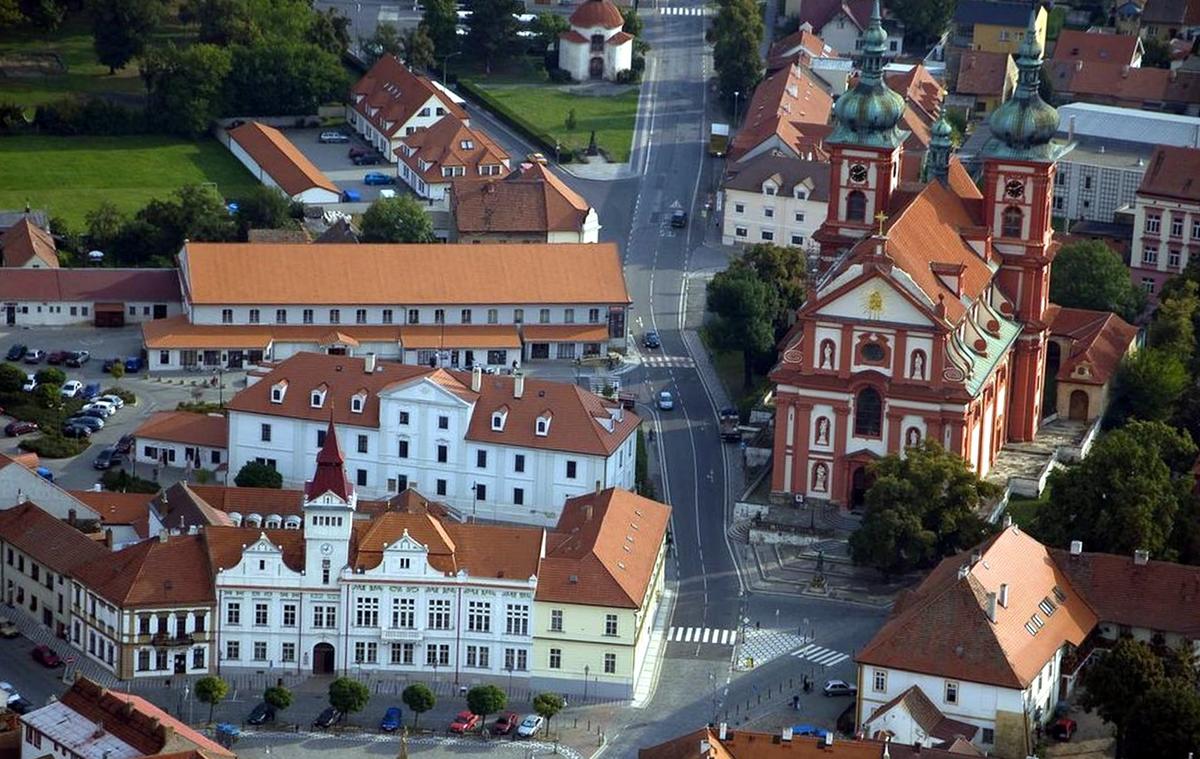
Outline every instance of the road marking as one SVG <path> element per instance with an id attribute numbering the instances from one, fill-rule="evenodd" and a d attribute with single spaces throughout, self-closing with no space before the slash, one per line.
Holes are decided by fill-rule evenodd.
<path id="1" fill-rule="evenodd" d="M 667 356 L 649 355 L 643 354 L 642 359 L 643 363 L 648 366 L 663 367 L 693 368 L 696 364 L 692 358 L 684 356 Z"/>
<path id="2" fill-rule="evenodd" d="M 726 629 L 687 627 L 671 627 L 666 636 L 667 642 L 730 646 L 735 644 L 737 637 L 737 631 L 733 629 Z"/>
<path id="3" fill-rule="evenodd" d="M 659 15 L 676 16 L 708 16 L 708 8 L 690 7 L 658 7 Z"/>
<path id="4" fill-rule="evenodd" d="M 709 643 L 710 635 L 712 631 L 710 628 L 705 628 L 703 632 L 703 636 L 701 642 L 704 643 Z"/>
<path id="5" fill-rule="evenodd" d="M 791 655 L 824 667 L 830 667 L 849 659 L 851 655 L 827 648 L 810 644 L 792 652 Z"/>

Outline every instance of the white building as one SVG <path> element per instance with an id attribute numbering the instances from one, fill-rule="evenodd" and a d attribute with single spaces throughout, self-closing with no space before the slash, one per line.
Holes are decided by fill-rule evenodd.
<path id="1" fill-rule="evenodd" d="M 20 456 L 16 459 L 0 454 L 0 517 L 5 509 L 17 506 L 30 500 L 58 520 L 100 520 L 100 515 L 68 492 L 42 477 L 22 461 Z"/>
<path id="2" fill-rule="evenodd" d="M 585 81 L 597 79 L 615 80 L 619 72 L 631 69 L 634 37 L 623 30 L 624 20 L 620 11 L 611 0 L 584 0 L 569 18 L 570 29 L 559 36 L 559 67 L 569 73 L 575 81 Z"/>
<path id="3" fill-rule="evenodd" d="M 351 89 L 350 102 L 346 108 L 346 122 L 389 161 L 395 163 L 401 138 L 423 128 L 431 127 L 446 115 L 453 115 L 469 126 L 469 117 L 461 105 L 462 100 L 428 78 L 412 72 L 390 54 L 384 54 Z"/>
<path id="4" fill-rule="evenodd" d="M 1131 277 L 1154 299 L 1168 281 L 1186 268 L 1200 243 L 1200 185 L 1195 181 L 1200 174 L 1200 149 L 1159 146 L 1149 160 L 1146 174 L 1137 190 L 1134 208 L 1133 242 L 1130 259 Z"/>
<path id="5" fill-rule="evenodd" d="M 200 414 L 178 411 L 162 411 L 154 413 L 134 431 L 135 442 L 134 455 L 136 462 L 150 465 L 186 469 L 203 469 L 213 472 L 224 469 L 227 461 L 227 421 L 223 414 Z"/>
<path id="6" fill-rule="evenodd" d="M 483 178 L 498 179 L 510 173 L 509 155 L 484 132 L 471 128 L 462 120 L 452 115 L 447 115 L 433 125 L 400 138 L 400 147 L 396 150 L 398 175 L 420 197 L 433 202 L 443 202 L 455 178 Z"/>
<path id="7" fill-rule="evenodd" d="M 359 491 L 372 497 L 389 496 L 415 486 L 466 515 L 544 525 L 554 524 L 565 499 L 603 487 L 633 488 L 637 416 L 575 385 L 515 376 L 487 375 L 373 361 L 373 357 L 357 358 L 304 353 L 293 356 L 251 383 L 229 402 L 229 467 L 234 474 L 249 461 L 262 461 L 281 473 L 285 486 L 305 482 L 314 457 L 326 441 L 326 427 L 331 417 L 338 423 L 345 446 L 347 473 Z"/>
<path id="8" fill-rule="evenodd" d="M 318 168 L 278 129 L 256 122 L 248 122 L 227 131 L 228 146 L 232 154 L 264 185 L 277 188 L 291 200 L 306 204 L 320 204 L 337 203 L 340 199 L 340 192 L 336 185 Z"/>
<path id="9" fill-rule="evenodd" d="M 804 248 L 813 247 L 812 234 L 825 222 L 828 203 L 829 165 L 823 162 L 803 160 L 773 153 L 764 153 L 735 166 L 737 172 L 724 179 L 722 242 L 727 245 L 765 243 Z"/>
<path id="10" fill-rule="evenodd" d="M 58 269 L 42 268 L 38 269 L 5 269 L 0 282 L 0 324 L 8 326 L 60 326 L 90 324 L 103 327 L 116 327 L 171 317 L 181 313 L 181 299 L 178 274 L 174 269 L 118 269 L 112 268 Z"/>

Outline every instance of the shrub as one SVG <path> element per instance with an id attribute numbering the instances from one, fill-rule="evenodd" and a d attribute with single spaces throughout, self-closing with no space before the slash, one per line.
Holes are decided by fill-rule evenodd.
<path id="1" fill-rule="evenodd" d="M 44 385 L 51 384 L 60 386 L 68 380 L 64 371 L 56 367 L 51 366 L 42 369 L 35 373 L 35 377 L 39 385 Z"/>
<path id="2" fill-rule="evenodd" d="M 161 489 L 158 483 L 132 475 L 123 470 L 115 469 L 110 469 L 105 471 L 101 477 L 101 482 L 105 489 L 114 492 L 126 492 L 155 494 Z"/>
<path id="3" fill-rule="evenodd" d="M 22 440 L 18 445 L 24 450 L 35 453 L 41 457 L 51 459 L 70 458 L 78 455 L 88 448 L 90 444 L 87 440 L 64 437 L 56 432 L 51 432 Z"/>
<path id="4" fill-rule="evenodd" d="M 567 84 L 573 81 L 571 74 L 567 70 L 559 68 L 555 68 L 548 71 L 548 78 L 551 83 L 560 84 Z"/>
<path id="5" fill-rule="evenodd" d="M 114 386 L 104 390 L 103 394 L 110 395 L 114 395 L 118 397 L 127 405 L 136 405 L 137 401 L 136 395 L 133 392 L 121 387 Z"/>
<path id="6" fill-rule="evenodd" d="M 631 70 L 639 74 L 641 74 L 645 69 L 645 57 L 642 55 L 636 55 L 632 57 Z"/>
<path id="7" fill-rule="evenodd" d="M 279 472 L 264 464 L 254 461 L 248 461 L 239 471 L 235 478 L 235 484 L 239 487 L 247 487 L 282 488 L 282 476 Z"/>
<path id="8" fill-rule="evenodd" d="M 641 79 L 641 72 L 630 69 L 626 69 L 618 72 L 615 80 L 617 84 L 625 84 L 625 85 L 638 83 Z"/>
<path id="9" fill-rule="evenodd" d="M 204 401 L 184 401 L 177 404 L 176 410 L 200 414 L 219 413 L 225 413 L 224 407 L 219 403 Z"/>
<path id="10" fill-rule="evenodd" d="M 123 135 L 142 134 L 148 132 L 145 112 L 140 109 L 132 109 L 93 97 L 87 99 L 69 98 L 40 106 L 36 109 L 33 122 L 38 131 L 47 134 L 63 136 L 88 135 Z"/>

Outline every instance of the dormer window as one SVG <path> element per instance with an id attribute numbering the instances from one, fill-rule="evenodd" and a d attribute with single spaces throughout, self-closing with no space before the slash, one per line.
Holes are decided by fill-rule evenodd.
<path id="1" fill-rule="evenodd" d="M 460 141 L 460 148 L 466 150 L 470 150 L 474 148 L 473 141 L 469 139 L 465 139 Z"/>
<path id="2" fill-rule="evenodd" d="M 777 188 L 774 184 L 770 183 L 763 184 L 763 194 L 770 196 L 775 196 L 776 194 Z"/>
<path id="3" fill-rule="evenodd" d="M 352 413 L 362 413 L 365 407 L 366 393 L 362 391 L 351 397 L 351 401 L 350 405 Z"/>
<path id="4" fill-rule="evenodd" d="M 494 431 L 503 431 L 506 422 L 507 412 L 508 414 L 507 407 L 494 411 L 491 417 L 491 429 Z"/>
<path id="5" fill-rule="evenodd" d="M 538 436 L 547 436 L 550 428 L 552 417 L 549 413 L 545 413 L 537 418 L 535 426 L 535 434 Z"/>
<path id="6" fill-rule="evenodd" d="M 326 388 L 320 387 L 312 391 L 310 399 L 310 404 L 312 408 L 319 408 L 323 407 L 326 395 Z"/>
<path id="7" fill-rule="evenodd" d="M 283 402 L 287 387 L 287 381 L 281 381 L 272 386 L 271 392 L 271 402 L 278 404 Z"/>

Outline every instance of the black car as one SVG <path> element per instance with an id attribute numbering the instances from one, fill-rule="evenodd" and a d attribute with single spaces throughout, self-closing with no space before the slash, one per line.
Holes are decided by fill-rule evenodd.
<path id="1" fill-rule="evenodd" d="M 61 429 L 61 433 L 64 437 L 85 439 L 90 438 L 93 430 L 81 424 L 65 423 Z"/>
<path id="2" fill-rule="evenodd" d="M 5 358 L 10 361 L 18 361 L 24 356 L 27 350 L 26 346 L 22 344 L 14 344 L 8 351 Z"/>
<path id="3" fill-rule="evenodd" d="M 74 351 L 68 354 L 65 362 L 68 367 L 73 367 L 77 368 L 88 362 L 90 359 L 90 353 L 85 350 L 81 351 Z"/>
<path id="4" fill-rule="evenodd" d="M 70 417 L 64 421 L 64 425 L 83 426 L 94 432 L 104 428 L 104 421 L 96 417 L 83 414 Z"/>
<path id="5" fill-rule="evenodd" d="M 683 228 L 687 226 L 688 215 L 687 212 L 680 210 L 676 210 L 672 212 L 670 223 L 671 227 L 676 228 Z"/>
<path id="6" fill-rule="evenodd" d="M 275 719 L 275 708 L 266 702 L 260 702 L 252 711 L 245 722 L 250 725 L 261 725 L 267 722 Z"/>
<path id="7" fill-rule="evenodd" d="M 106 412 L 98 408 L 93 408 L 89 409 L 81 409 L 75 416 L 75 418 L 86 417 L 102 420 L 102 421 L 107 419 Z"/>
<path id="8" fill-rule="evenodd" d="M 660 337 L 657 331 L 651 330 L 644 335 L 643 343 L 646 348 L 651 349 L 658 349 L 661 345 Z"/>
<path id="9" fill-rule="evenodd" d="M 115 449 L 118 453 L 127 454 L 131 452 L 134 444 L 134 437 L 131 435 L 123 435 L 114 445 Z"/>
<path id="10" fill-rule="evenodd" d="M 318 717 L 313 721 L 312 726 L 318 728 L 329 728 L 341 718 L 341 713 L 336 708 L 330 707 L 322 711 Z"/>
<path id="11" fill-rule="evenodd" d="M 102 366 L 102 371 L 105 373 L 109 373 L 114 365 L 123 363 L 123 359 L 119 358 L 109 358 L 104 360 Z"/>
<path id="12" fill-rule="evenodd" d="M 369 153 L 356 156 L 352 159 L 354 164 L 359 166 L 368 165 L 377 165 L 383 163 L 382 157 L 378 155 Z"/>
<path id="13" fill-rule="evenodd" d="M 123 462 L 123 458 L 121 454 L 111 447 L 103 449 L 98 455 L 93 463 L 93 467 L 98 470 L 106 470 L 119 465 Z"/>
<path id="14" fill-rule="evenodd" d="M 33 705 L 28 701 L 22 697 L 18 697 L 8 702 L 8 709 L 19 715 L 24 715 L 33 709 Z"/>

